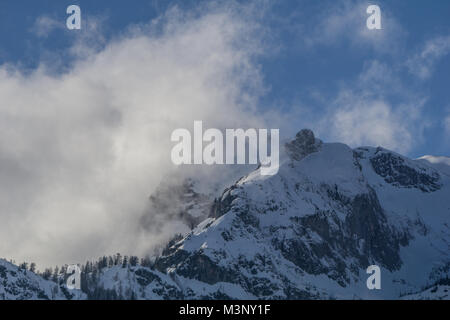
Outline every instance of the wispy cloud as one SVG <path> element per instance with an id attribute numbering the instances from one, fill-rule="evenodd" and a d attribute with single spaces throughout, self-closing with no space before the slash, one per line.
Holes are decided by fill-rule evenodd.
<path id="1" fill-rule="evenodd" d="M 50 33 L 57 29 L 62 30 L 65 28 L 64 20 L 58 20 L 47 15 L 44 15 L 37 18 L 31 30 L 31 31 L 39 37 L 47 37 L 51 34 Z"/>
<path id="2" fill-rule="evenodd" d="M 430 77 L 432 73 L 436 63 L 443 57 L 450 54 L 450 36 L 440 36 L 432 39 L 426 42 L 422 49 L 416 54 L 406 61 L 407 66 L 410 72 L 418 77 L 423 80 L 424 80 Z"/>
<path id="3" fill-rule="evenodd" d="M 375 60 L 367 64 L 359 76 L 353 81 L 349 82 L 342 86 L 335 99 L 329 102 L 329 106 L 326 116 L 321 122 L 321 131 L 326 135 L 339 141 L 345 142 L 353 146 L 368 145 L 378 145 L 404 153 L 409 151 L 421 142 L 423 130 L 429 125 L 423 114 L 423 108 L 427 98 L 404 87 L 401 80 L 387 65 Z"/>
<path id="4" fill-rule="evenodd" d="M 341 94 L 334 103 L 336 107 L 331 113 L 331 115 L 327 122 L 331 129 L 332 136 L 353 146 L 366 145 L 374 145 L 381 146 L 401 152 L 409 152 L 416 142 L 415 140 L 420 133 L 420 128 L 415 127 L 419 121 L 418 113 L 420 112 L 421 105 L 413 105 L 403 108 L 396 108 L 386 100 L 378 99 L 370 96 L 358 95 L 352 92 L 346 92 Z"/>
<path id="5" fill-rule="evenodd" d="M 447 112 L 446 116 L 443 120 L 443 125 L 446 132 L 446 136 L 450 142 L 450 138 L 449 139 L 448 137 L 450 137 L 450 107 L 448 109 L 447 107 Z"/>

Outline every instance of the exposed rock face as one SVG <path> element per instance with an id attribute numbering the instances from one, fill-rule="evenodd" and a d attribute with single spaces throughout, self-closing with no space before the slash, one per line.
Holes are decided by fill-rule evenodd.
<path id="1" fill-rule="evenodd" d="M 214 218 L 218 218 L 228 212 L 232 207 L 233 201 L 236 197 L 237 196 L 233 195 L 233 190 L 237 189 L 236 188 L 236 185 L 234 185 L 230 187 L 225 189 L 221 198 L 219 199 L 215 199 L 212 208 L 211 207 L 210 217 Z"/>
<path id="2" fill-rule="evenodd" d="M 370 159 L 372 165 L 375 172 L 384 178 L 387 183 L 407 188 L 417 188 L 424 192 L 432 192 L 440 189 L 439 174 L 433 169 L 417 166 L 413 167 L 407 164 L 404 159 L 391 153 L 379 152 L 380 153 Z"/>
<path id="3" fill-rule="evenodd" d="M 181 221 L 191 229 L 207 217 L 213 203 L 213 198 L 209 195 L 195 191 L 195 181 L 191 179 L 186 179 L 178 184 L 161 184 L 153 194 L 149 198 L 149 205 L 146 214 L 142 217 L 141 222 L 142 227 L 150 232 L 154 231 L 158 232 L 167 221 Z"/>
<path id="4" fill-rule="evenodd" d="M 314 214 L 291 219 L 294 228 L 299 237 L 281 241 L 275 240 L 275 247 L 279 249 L 285 258 L 310 274 L 326 274 L 345 288 L 351 281 L 345 269 L 355 272 L 362 266 L 370 265 L 370 261 L 376 261 L 385 268 L 392 271 L 398 270 L 402 264 L 399 254 L 399 246 L 408 244 L 408 233 L 394 233 L 386 223 L 386 219 L 374 192 L 356 196 L 348 205 L 349 213 L 343 221 L 333 212 L 319 210 Z M 318 234 L 322 240 L 318 243 L 305 243 L 303 238 L 312 238 Z M 348 264 L 347 258 L 355 259 L 352 264 Z M 327 259 L 327 264 L 322 263 L 323 259 Z"/>
<path id="5" fill-rule="evenodd" d="M 295 139 L 289 143 L 285 145 L 288 153 L 293 160 L 299 161 L 307 155 L 318 151 L 323 142 L 315 138 L 313 131 L 307 129 L 303 129 L 297 133 Z"/>

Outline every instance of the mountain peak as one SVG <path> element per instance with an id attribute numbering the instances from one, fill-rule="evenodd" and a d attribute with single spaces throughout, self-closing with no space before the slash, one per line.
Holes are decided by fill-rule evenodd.
<path id="1" fill-rule="evenodd" d="M 309 129 L 301 129 L 296 135 L 295 139 L 290 142 L 286 143 L 286 149 L 289 156 L 294 160 L 299 161 L 309 154 L 316 152 L 321 148 L 322 142 L 321 140 L 315 138 L 313 131 Z"/>

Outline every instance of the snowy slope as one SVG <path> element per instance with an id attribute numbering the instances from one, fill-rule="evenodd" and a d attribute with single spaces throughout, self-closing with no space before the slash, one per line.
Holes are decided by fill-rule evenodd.
<path id="1" fill-rule="evenodd" d="M 402 300 L 450 300 L 450 286 L 448 285 L 435 285 L 420 292 L 406 295 L 401 297 Z"/>
<path id="2" fill-rule="evenodd" d="M 444 173 L 450 176 L 450 159 L 449 157 L 439 156 L 435 156 L 427 155 L 417 159 L 417 160 L 427 164 Z"/>
<path id="3" fill-rule="evenodd" d="M 66 299 L 66 297 L 56 283 L 45 280 L 39 276 L 27 270 L 23 270 L 16 266 L 0 258 L 0 300 L 33 300 Z"/>

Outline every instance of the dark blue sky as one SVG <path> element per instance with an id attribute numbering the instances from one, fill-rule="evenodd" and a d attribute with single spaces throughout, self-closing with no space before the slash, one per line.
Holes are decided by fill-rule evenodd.
<path id="1" fill-rule="evenodd" d="M 330 108 L 344 108 L 340 115 L 352 113 L 355 108 L 345 106 L 347 100 L 341 99 L 342 93 L 351 91 L 353 95 L 374 101 L 381 100 L 388 104 L 394 122 L 401 118 L 406 106 L 421 104 L 420 112 L 405 125 L 412 135 L 409 147 L 403 150 L 413 158 L 424 154 L 450 155 L 449 128 L 446 128 L 446 118 L 450 119 L 450 44 L 446 44 L 450 35 L 450 0 L 375 1 L 382 9 L 383 36 L 376 41 L 359 33 L 365 26 L 366 13 L 361 11 L 369 1 L 311 1 L 263 1 L 267 7 L 259 22 L 267 28 L 268 36 L 264 38 L 265 54 L 258 56 L 256 61 L 260 66 L 267 92 L 260 100 L 261 109 L 276 108 L 283 114 L 292 114 L 292 121 L 305 124 L 306 119 L 311 121 L 311 126 L 319 131 L 326 140 L 345 140 L 346 135 L 334 134 L 322 128 L 327 124 L 317 125 L 325 114 L 333 112 Z M 200 5 L 198 1 L 96 0 L 78 1 L 46 0 L 0 0 L 0 64 L 14 64 L 26 73 L 32 71 L 41 63 L 50 59 L 56 54 L 60 54 L 62 62 L 54 72 L 67 72 L 74 57 L 66 52 L 80 36 L 89 31 L 85 28 L 77 32 L 64 30 L 67 6 L 74 4 L 80 5 L 84 24 L 91 18 L 102 19 L 101 32 L 105 40 L 101 45 L 105 45 L 133 24 L 146 23 L 164 13 L 167 8 L 176 4 L 187 11 Z M 386 79 L 378 79 L 379 84 L 372 86 L 362 82 L 361 77 L 369 71 L 371 65 L 377 65 L 382 73 L 387 70 Z M 44 36 L 36 34 L 36 22 L 41 17 L 48 17 L 61 24 L 60 28 L 55 26 Z M 428 44 L 432 46 L 437 40 L 439 53 L 429 56 L 423 56 Z M 416 66 L 426 66 L 431 73 L 425 77 L 417 76 L 414 70 Z M 303 108 L 309 110 L 306 116 L 300 112 Z M 327 22 L 336 21 L 336 26 Z M 349 143 L 358 144 L 358 140 Z"/>

